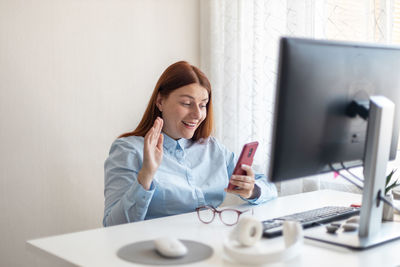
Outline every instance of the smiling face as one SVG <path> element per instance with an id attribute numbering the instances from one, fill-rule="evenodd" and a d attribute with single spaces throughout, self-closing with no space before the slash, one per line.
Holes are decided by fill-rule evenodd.
<path id="1" fill-rule="evenodd" d="M 167 97 L 157 96 L 157 106 L 162 113 L 162 117 L 164 121 L 163 132 L 172 138 L 176 140 L 181 138 L 190 139 L 194 136 L 195 131 L 204 120 L 207 114 L 207 110 L 206 106 L 209 98 L 207 90 L 200 85 L 195 83 L 193 83 L 179 88 L 170 93 Z"/>

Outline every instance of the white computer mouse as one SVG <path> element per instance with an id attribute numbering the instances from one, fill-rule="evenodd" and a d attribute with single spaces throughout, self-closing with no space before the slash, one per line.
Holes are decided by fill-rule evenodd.
<path id="1" fill-rule="evenodd" d="M 163 237 L 155 240 L 154 239 L 154 243 L 155 247 L 159 254 L 165 257 L 170 258 L 175 258 L 182 257 L 187 254 L 187 248 L 179 239 L 171 237 Z"/>

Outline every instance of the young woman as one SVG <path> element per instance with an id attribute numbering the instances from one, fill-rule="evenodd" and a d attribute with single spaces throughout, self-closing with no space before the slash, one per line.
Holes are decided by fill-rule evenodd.
<path id="1" fill-rule="evenodd" d="M 251 167 L 242 166 L 248 175 L 231 175 L 238 159 L 214 138 L 210 136 L 213 129 L 212 95 L 210 82 L 200 70 L 186 62 L 180 61 L 168 67 L 161 76 L 157 83 L 142 119 L 134 131 L 122 135 L 112 144 L 108 158 L 105 163 L 105 209 L 103 222 L 104 226 L 108 226 L 194 211 L 199 206 L 210 205 L 217 207 L 223 202 L 226 192 L 236 194 L 252 204 L 259 204 L 277 196 L 275 185 L 267 182 L 265 175 L 255 175 Z M 226 189 L 230 179 L 237 189 Z"/>

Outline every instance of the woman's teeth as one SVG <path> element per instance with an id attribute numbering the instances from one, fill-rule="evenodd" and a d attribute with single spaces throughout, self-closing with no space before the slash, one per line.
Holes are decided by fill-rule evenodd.
<path id="1" fill-rule="evenodd" d="M 184 124 L 190 127 L 195 127 L 196 125 L 196 123 L 191 123 L 185 122 L 183 121 Z"/>

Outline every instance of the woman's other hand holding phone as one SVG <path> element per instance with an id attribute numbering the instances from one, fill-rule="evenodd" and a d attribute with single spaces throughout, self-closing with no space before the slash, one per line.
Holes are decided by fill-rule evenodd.
<path id="1" fill-rule="evenodd" d="M 254 198 L 253 195 L 254 188 L 255 182 L 255 176 L 254 172 L 250 166 L 242 164 L 241 168 L 246 172 L 246 175 L 237 175 L 233 174 L 230 179 L 230 183 L 236 187 L 233 189 L 226 188 L 225 191 L 229 193 L 237 194 L 245 198 Z"/>
<path id="2" fill-rule="evenodd" d="M 141 169 L 138 174 L 138 182 L 142 185 L 144 189 L 149 190 L 155 173 L 160 165 L 162 161 L 163 153 L 163 136 L 161 132 L 163 125 L 163 120 L 159 116 L 155 121 L 152 128 L 147 132 L 144 138 L 143 159 L 143 164 Z"/>

